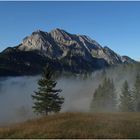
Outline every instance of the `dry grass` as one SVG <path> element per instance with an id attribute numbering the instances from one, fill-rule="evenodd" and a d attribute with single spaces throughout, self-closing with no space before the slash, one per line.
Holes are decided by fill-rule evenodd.
<path id="1" fill-rule="evenodd" d="M 32 120 L 12 126 L 3 128 L 0 128 L 0 138 L 140 138 L 140 113 L 97 113 L 93 114 L 83 113 L 62 113 L 55 115 L 51 115 L 47 117 L 39 118 L 41 119 Z"/>

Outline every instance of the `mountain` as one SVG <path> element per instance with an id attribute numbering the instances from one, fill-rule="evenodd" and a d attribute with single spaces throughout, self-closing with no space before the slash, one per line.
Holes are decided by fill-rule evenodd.
<path id="1" fill-rule="evenodd" d="M 17 46 L 13 47 L 9 47 L 0 53 L 0 76 L 15 75 L 28 75 L 39 74 L 42 70 L 43 67 L 47 64 L 51 65 L 55 70 L 62 71 L 67 71 L 79 73 L 88 71 L 92 71 L 114 65 L 118 64 L 129 63 L 135 63 L 135 61 L 127 56 L 121 56 L 114 52 L 114 51 L 107 47 L 103 47 L 97 42 L 89 37 L 85 35 L 81 35 L 71 34 L 61 29 L 56 28 L 58 29 L 55 29 L 50 32 L 46 32 L 39 30 L 38 30 L 34 32 L 29 36 L 25 37 L 21 43 Z"/>

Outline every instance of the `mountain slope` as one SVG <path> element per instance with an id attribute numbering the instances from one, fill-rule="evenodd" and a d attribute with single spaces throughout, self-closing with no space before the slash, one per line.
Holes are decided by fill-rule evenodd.
<path id="1" fill-rule="evenodd" d="M 79 35 L 71 34 L 63 30 L 59 29 L 55 29 L 50 32 L 46 32 L 42 31 L 39 30 L 34 32 L 29 36 L 24 38 L 21 44 L 18 44 L 20 45 L 14 47 L 10 47 L 6 49 L 2 52 L 0 54 L 0 76 L 11 75 L 26 75 L 37 74 L 41 72 L 43 67 L 47 64 L 51 65 L 52 66 L 57 70 L 62 71 L 67 71 L 79 73 L 87 71 L 92 71 L 103 68 L 113 65 L 125 63 L 135 63 L 135 61 L 130 58 L 126 56 L 124 57 L 117 54 L 109 48 L 107 47 L 103 47 L 98 43 L 87 36 L 83 35 Z"/>

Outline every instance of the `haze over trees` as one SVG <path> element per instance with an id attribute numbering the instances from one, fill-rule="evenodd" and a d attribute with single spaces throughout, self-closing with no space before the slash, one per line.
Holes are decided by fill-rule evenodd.
<path id="1" fill-rule="evenodd" d="M 119 109 L 120 111 L 131 112 L 140 112 L 140 76 L 137 72 L 135 80 L 133 87 L 133 88 L 131 91 L 128 83 L 126 80 L 123 84 L 122 89 L 122 91 L 120 97 L 120 104 Z"/>
<path id="2" fill-rule="evenodd" d="M 101 84 L 105 76 L 113 80 L 115 86 L 117 98 L 117 108 L 120 102 L 119 97 L 121 93 L 121 88 L 124 81 L 126 79 L 132 92 L 132 95 L 134 95 L 134 86 L 136 79 L 137 72 L 139 75 L 140 73 L 140 66 L 139 64 L 135 65 L 126 64 L 124 65 L 119 65 L 115 67 L 111 67 L 107 69 L 100 71 L 96 71 L 90 75 L 89 76 L 72 74 L 72 73 L 59 74 L 54 78 L 57 82 L 56 89 L 57 87 L 64 89 L 61 93 L 61 95 L 65 98 L 65 102 L 62 106 L 62 111 L 65 112 L 71 111 L 73 112 L 77 111 L 80 112 L 85 112 L 89 111 L 89 106 L 91 102 L 94 91 L 97 89 L 98 85 Z M 10 122 L 12 117 L 16 119 L 11 121 L 13 121 L 13 122 L 17 120 L 22 120 L 23 117 L 17 113 L 24 106 L 27 111 L 28 109 L 28 114 L 26 115 L 26 119 L 30 118 L 35 115 L 33 112 L 32 105 L 33 107 L 31 95 L 33 92 L 38 90 L 38 86 L 36 81 L 40 79 L 40 75 L 33 77 L 28 76 L 20 77 L 10 77 L 5 79 L 1 79 L 0 85 L 1 89 L 0 99 L 1 113 L 4 115 L 0 117 L 0 122 L 1 122 L 5 121 Z M 9 106 L 8 106 L 7 102 L 13 104 Z M 3 111 L 3 107 L 4 105 L 5 109 Z M 10 107 L 10 112 L 9 110 Z"/>
<path id="3" fill-rule="evenodd" d="M 105 78 L 103 81 L 102 85 L 98 85 L 100 86 L 95 90 L 92 102 L 91 103 L 91 111 L 96 112 L 109 112 L 116 111 L 116 93 L 114 85 L 113 80 L 109 79 L 110 78 Z"/>
<path id="4" fill-rule="evenodd" d="M 32 95 L 33 100 L 35 100 L 33 108 L 34 110 L 37 114 L 41 114 L 48 115 L 48 113 L 55 112 L 55 113 L 60 111 L 61 109 L 61 105 L 63 104 L 64 100 L 64 99 L 62 96 L 61 98 L 59 94 L 61 91 L 61 89 L 55 89 L 57 83 L 53 78 L 53 74 L 54 74 L 52 69 L 48 66 L 47 65 L 43 72 L 42 77 L 38 82 L 39 88 L 38 86 L 38 91 L 35 92 L 35 95 Z"/>
<path id="5" fill-rule="evenodd" d="M 123 84 L 121 93 L 120 97 L 120 101 L 119 110 L 122 111 L 126 112 L 130 112 L 134 111 L 134 103 L 132 93 L 129 88 L 128 82 L 126 80 Z"/>
<path id="6" fill-rule="evenodd" d="M 122 83 L 122 87 L 119 87 L 121 91 L 119 95 L 119 99 L 116 95 L 119 93 L 116 93 L 114 82 L 110 78 L 106 78 L 106 76 L 103 77 L 105 77 L 101 85 L 100 83 L 98 87 L 95 91 L 93 95 L 93 98 L 90 105 L 90 110 L 93 112 L 111 112 L 115 111 L 128 112 L 139 112 L 140 110 L 140 76 L 137 72 L 135 79 L 134 84 L 132 89 L 130 89 L 130 87 L 127 80 L 126 80 Z"/>

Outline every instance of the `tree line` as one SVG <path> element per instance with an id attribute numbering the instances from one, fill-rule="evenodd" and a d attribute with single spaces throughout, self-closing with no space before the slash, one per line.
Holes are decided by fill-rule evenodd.
<path id="1" fill-rule="evenodd" d="M 137 74 L 134 85 L 133 89 L 131 91 L 128 82 L 127 83 L 126 79 L 122 85 L 121 92 L 118 98 L 117 95 L 113 80 L 110 79 L 105 77 L 103 81 L 94 92 L 92 101 L 90 105 L 90 110 L 93 112 L 113 112 L 117 111 L 128 112 L 139 112 L 140 110 L 140 75 L 138 74 Z"/>

